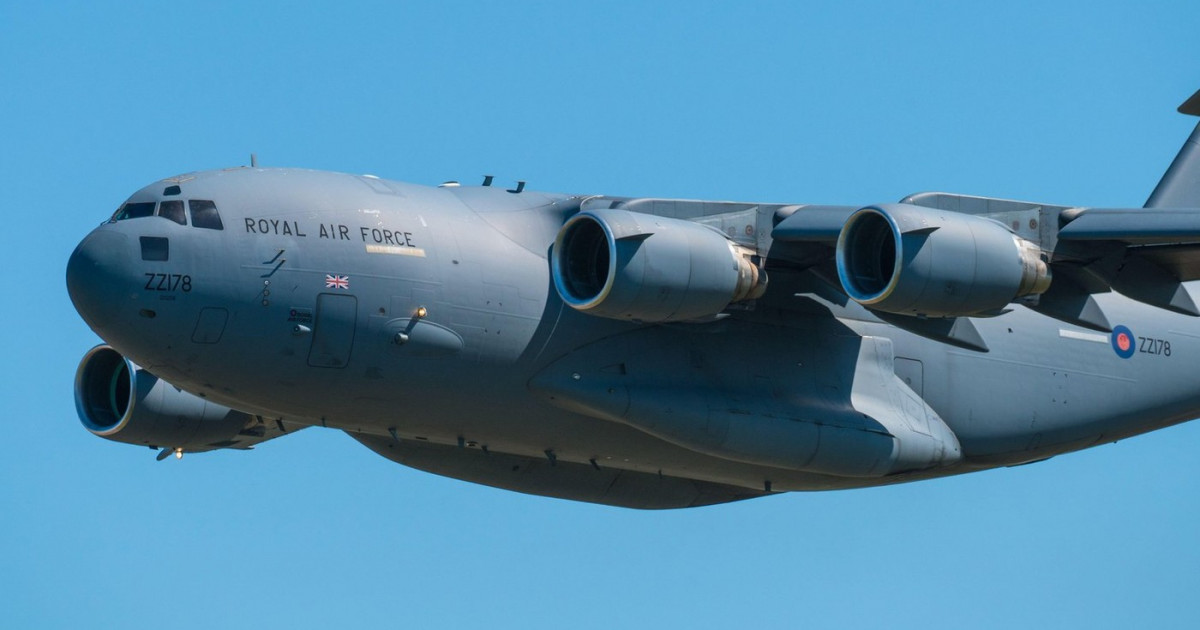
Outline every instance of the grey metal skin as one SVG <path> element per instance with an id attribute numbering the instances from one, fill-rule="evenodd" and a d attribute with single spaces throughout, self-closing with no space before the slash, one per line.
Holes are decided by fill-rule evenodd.
<path id="1" fill-rule="evenodd" d="M 424 470 L 523 492 L 642 508 L 684 507 L 753 497 L 774 492 L 868 487 L 1030 462 L 1157 429 L 1200 415 L 1200 392 L 1192 375 L 1200 360 L 1200 320 L 1109 293 L 1093 295 L 1109 322 L 1133 332 L 1134 353 L 1123 359 L 1110 336 L 1017 306 L 998 316 L 972 319 L 987 353 L 935 341 L 882 321 L 804 265 L 773 265 L 771 228 L 783 206 L 686 202 L 585 197 L 481 186 L 428 187 L 362 176 L 294 169 L 240 168 L 190 174 L 150 184 L 129 200 L 213 199 L 224 229 L 204 229 L 153 216 L 103 223 L 82 241 L 67 264 L 68 289 L 78 312 L 105 342 L 146 371 L 192 394 L 264 420 L 339 428 L 385 456 Z M 555 292 L 549 253 L 563 224 L 582 209 L 600 203 L 683 219 L 725 221 L 767 261 L 767 292 L 758 299 L 703 321 L 654 324 L 599 317 L 567 307 Z M 901 439 L 876 450 L 852 436 L 844 457 L 828 450 L 840 430 Z M 143 237 L 169 239 L 168 260 L 143 260 Z M 786 447 L 790 436 L 815 432 L 827 441 L 826 451 Z"/>

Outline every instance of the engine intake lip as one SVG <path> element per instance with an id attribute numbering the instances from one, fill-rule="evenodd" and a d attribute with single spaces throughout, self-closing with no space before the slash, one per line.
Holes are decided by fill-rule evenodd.
<path id="1" fill-rule="evenodd" d="M 897 286 L 903 255 L 901 231 L 892 216 L 876 207 L 868 206 L 857 211 L 848 219 L 839 235 L 836 247 L 836 264 L 840 282 L 850 297 L 861 304 L 876 304 L 886 299 Z"/>
<path id="2" fill-rule="evenodd" d="M 75 377 L 75 400 L 77 412 L 82 423 L 89 431 L 100 436 L 109 436 L 117 433 L 125 427 L 132 415 L 136 368 L 130 361 L 110 346 L 102 344 L 91 349 L 80 362 Z"/>
<path id="3" fill-rule="evenodd" d="M 553 247 L 551 256 L 552 274 L 556 289 L 561 298 L 576 310 L 587 310 L 603 302 L 612 290 L 616 273 L 617 255 L 614 235 L 607 223 L 585 211 L 570 218 L 559 232 Z"/>

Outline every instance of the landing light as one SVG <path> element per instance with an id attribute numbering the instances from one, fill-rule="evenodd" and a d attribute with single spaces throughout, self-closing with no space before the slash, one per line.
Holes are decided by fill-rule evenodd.
<path id="1" fill-rule="evenodd" d="M 174 451 L 175 456 L 177 459 L 181 459 L 183 455 L 183 449 L 181 448 L 176 448 Z"/>
<path id="2" fill-rule="evenodd" d="M 423 306 L 419 306 L 416 310 L 415 316 L 419 319 L 424 319 L 427 315 L 427 309 Z"/>

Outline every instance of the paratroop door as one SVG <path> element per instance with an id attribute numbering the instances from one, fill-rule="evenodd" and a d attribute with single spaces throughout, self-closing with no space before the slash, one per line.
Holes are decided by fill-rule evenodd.
<path id="1" fill-rule="evenodd" d="M 357 303 L 355 296 L 336 294 L 320 294 L 318 298 L 312 344 L 308 359 L 308 364 L 315 367 L 342 368 L 348 363 L 352 348 L 355 330 Z"/>

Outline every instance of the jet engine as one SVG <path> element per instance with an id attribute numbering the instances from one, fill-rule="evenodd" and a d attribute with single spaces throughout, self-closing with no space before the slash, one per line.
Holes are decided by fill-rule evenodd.
<path id="1" fill-rule="evenodd" d="M 994 315 L 1015 299 L 1047 291 L 1052 276 L 1038 246 L 1017 236 L 1003 225 L 988 218 L 903 204 L 867 206 L 852 214 L 840 232 L 836 248 L 837 271 L 843 290 L 853 299 L 869 308 L 895 314 L 935 317 L 980 316 Z"/>
<path id="2" fill-rule="evenodd" d="M 731 241 L 717 230 L 697 223 L 616 209 L 586 210 L 571 218 L 559 231 L 552 250 L 552 273 L 556 289 L 563 301 L 577 310 L 602 317 L 645 322 L 668 322 L 692 320 L 718 315 L 732 302 L 759 298 L 765 290 L 766 276 L 754 260 L 752 250 Z"/>
<path id="3" fill-rule="evenodd" d="M 119 442 L 191 452 L 205 451 L 232 445 L 243 429 L 255 422 L 253 416 L 211 402 L 176 388 L 134 364 L 111 347 L 102 344 L 88 352 L 80 362 L 75 379 L 75 396 L 77 411 L 84 426 L 95 435 Z"/>

